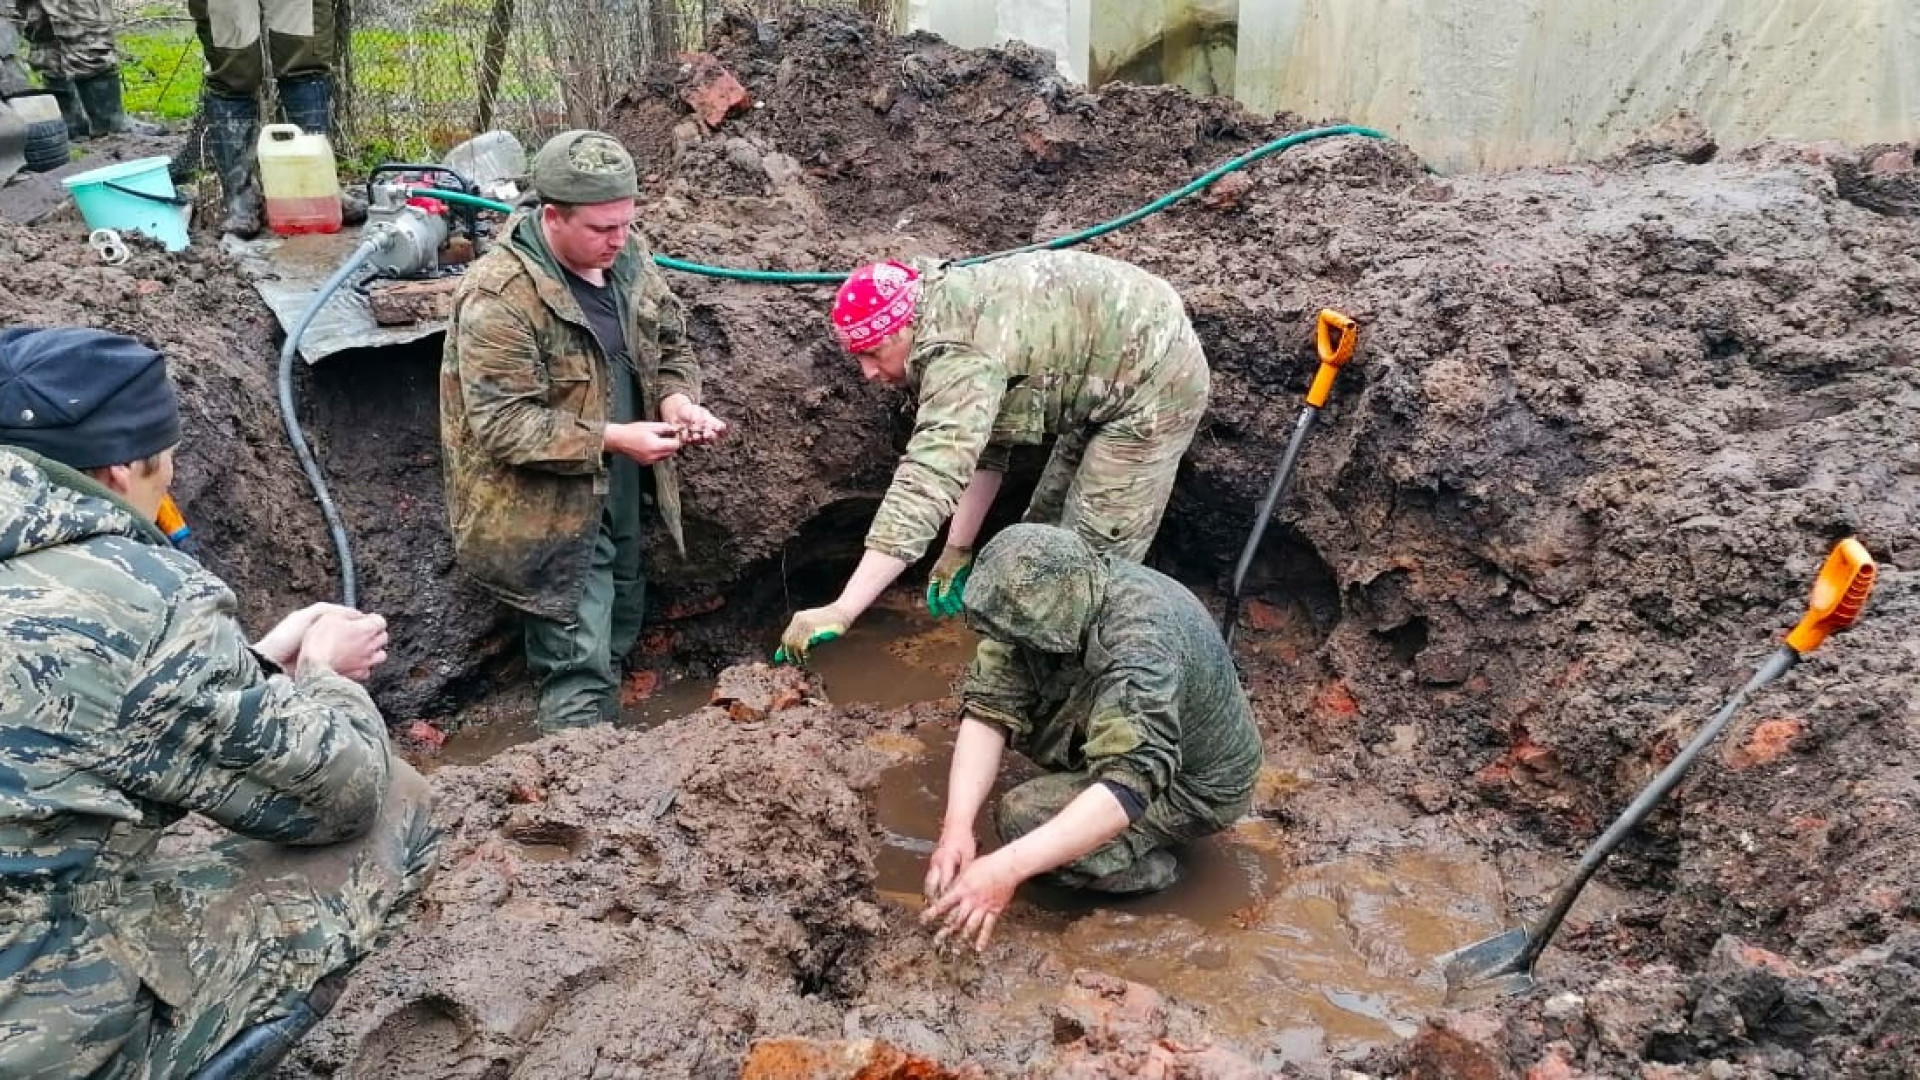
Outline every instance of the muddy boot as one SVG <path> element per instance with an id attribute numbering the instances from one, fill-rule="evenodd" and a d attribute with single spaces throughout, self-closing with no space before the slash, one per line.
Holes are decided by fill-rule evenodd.
<path id="1" fill-rule="evenodd" d="M 63 77 L 46 77 L 44 81 L 44 90 L 55 99 L 67 128 L 69 141 L 76 142 L 90 137 L 91 131 L 86 111 L 73 81 Z"/>
<path id="2" fill-rule="evenodd" d="M 204 110 L 196 110 L 187 135 L 177 153 L 172 156 L 169 165 L 169 177 L 176 186 L 186 183 L 208 167 L 206 115 Z"/>
<path id="3" fill-rule="evenodd" d="M 257 103 L 251 97 L 243 98 L 206 93 L 202 100 L 208 155 L 220 177 L 225 213 L 221 227 L 223 233 L 247 239 L 257 236 L 261 229 L 263 209 L 260 194 L 254 174 L 254 141 L 258 118 Z"/>
<path id="4" fill-rule="evenodd" d="M 298 125 L 305 133 L 333 135 L 332 99 L 333 81 L 327 75 L 280 79 L 278 85 L 282 110 L 288 122 Z M 368 211 L 365 198 L 344 190 L 341 197 L 342 223 L 347 226 L 363 225 Z"/>
<path id="5" fill-rule="evenodd" d="M 92 134 L 97 137 L 112 134 L 130 134 L 146 136 L 156 136 L 164 133 L 164 129 L 157 125 L 131 118 L 125 113 L 120 70 L 116 67 L 86 78 L 74 80 L 73 85 L 90 121 Z"/>
<path id="6" fill-rule="evenodd" d="M 1179 878 L 1179 868 L 1177 860 L 1171 852 L 1163 848 L 1154 850 L 1124 869 L 1104 876 L 1080 882 L 1079 887 L 1089 891 L 1118 895 L 1130 895 L 1160 891 L 1174 884 Z"/>

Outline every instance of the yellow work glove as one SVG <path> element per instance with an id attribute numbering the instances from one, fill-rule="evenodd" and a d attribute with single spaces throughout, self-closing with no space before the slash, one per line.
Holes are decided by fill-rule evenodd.
<path id="1" fill-rule="evenodd" d="M 968 547 L 947 546 L 943 551 L 930 574 L 926 594 L 926 601 L 929 612 L 936 617 L 958 616 L 963 612 L 962 602 L 965 584 L 974 561 L 973 550 Z"/>
<path id="2" fill-rule="evenodd" d="M 803 610 L 793 616 L 782 636 L 782 643 L 774 655 L 774 663 L 797 663 L 805 661 L 812 646 L 836 639 L 846 632 L 853 620 L 834 604 L 823 607 Z"/>

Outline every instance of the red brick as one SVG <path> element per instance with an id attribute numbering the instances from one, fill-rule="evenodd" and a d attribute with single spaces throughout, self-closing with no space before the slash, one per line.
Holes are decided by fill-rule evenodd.
<path id="1" fill-rule="evenodd" d="M 685 79 L 680 88 L 680 96 L 708 128 L 717 127 L 731 112 L 748 107 L 752 98 L 733 74 L 712 55 L 704 53 L 682 54 L 681 59 L 687 66 Z"/>
<path id="2" fill-rule="evenodd" d="M 1726 763 L 1731 769 L 1740 770 L 1773 762 L 1785 754 L 1805 730 L 1805 722 L 1796 718 L 1774 718 L 1761 721 L 1742 744 L 1726 753 Z"/>

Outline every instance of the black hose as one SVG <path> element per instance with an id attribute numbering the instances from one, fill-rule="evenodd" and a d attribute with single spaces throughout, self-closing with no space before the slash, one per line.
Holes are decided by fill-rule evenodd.
<path id="1" fill-rule="evenodd" d="M 357 580 L 347 535 L 338 511 L 331 498 L 324 478 L 296 416 L 293 392 L 293 370 L 300 340 L 310 324 L 340 286 L 385 246 L 386 236 L 382 234 L 364 241 L 321 287 L 288 334 L 279 358 L 278 392 L 281 417 L 289 440 L 323 513 L 339 563 L 342 586 L 342 603 L 348 607 L 357 607 Z"/>

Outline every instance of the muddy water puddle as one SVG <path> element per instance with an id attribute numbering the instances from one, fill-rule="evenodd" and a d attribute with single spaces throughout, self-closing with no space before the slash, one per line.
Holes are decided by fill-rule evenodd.
<path id="1" fill-rule="evenodd" d="M 845 637 L 814 650 L 810 663 L 829 699 L 838 704 L 895 708 L 949 696 L 969 661 L 977 639 L 959 619 L 936 620 L 921 607 L 916 596 L 893 592 L 876 603 Z M 461 729 L 451 734 L 431 765 L 476 764 L 514 746 L 542 737 L 530 708 Z M 618 727 L 644 730 L 693 712 L 710 703 L 713 681 L 689 678 L 666 681 L 623 707 Z M 772 655 L 780 627 L 757 636 L 767 640 L 765 654 Z"/>
<path id="2" fill-rule="evenodd" d="M 1103 898 L 1029 883 L 1019 892 L 1004 934 L 1071 967 L 1098 970 L 1143 983 L 1205 1011 L 1213 1029 L 1276 1061 L 1325 1061 L 1412 1034 L 1421 1017 L 1441 1004 L 1445 988 L 1433 958 L 1503 929 L 1504 892 L 1495 867 L 1466 846 L 1389 848 L 1303 865 L 1279 823 L 1250 818 L 1225 832 L 1180 850 L 1182 878 L 1162 893 L 1136 898 Z M 927 859 L 939 834 L 954 727 L 928 724 L 908 736 L 889 736 L 884 748 L 905 758 L 883 777 L 875 800 L 886 843 L 876 860 L 881 894 L 891 902 L 917 910 Z M 977 828 L 983 854 L 997 846 L 988 808 Z M 1036 986 L 1032 999 L 1045 1000 L 1049 989 Z M 992 797 L 1010 785 L 1004 775 Z"/>

